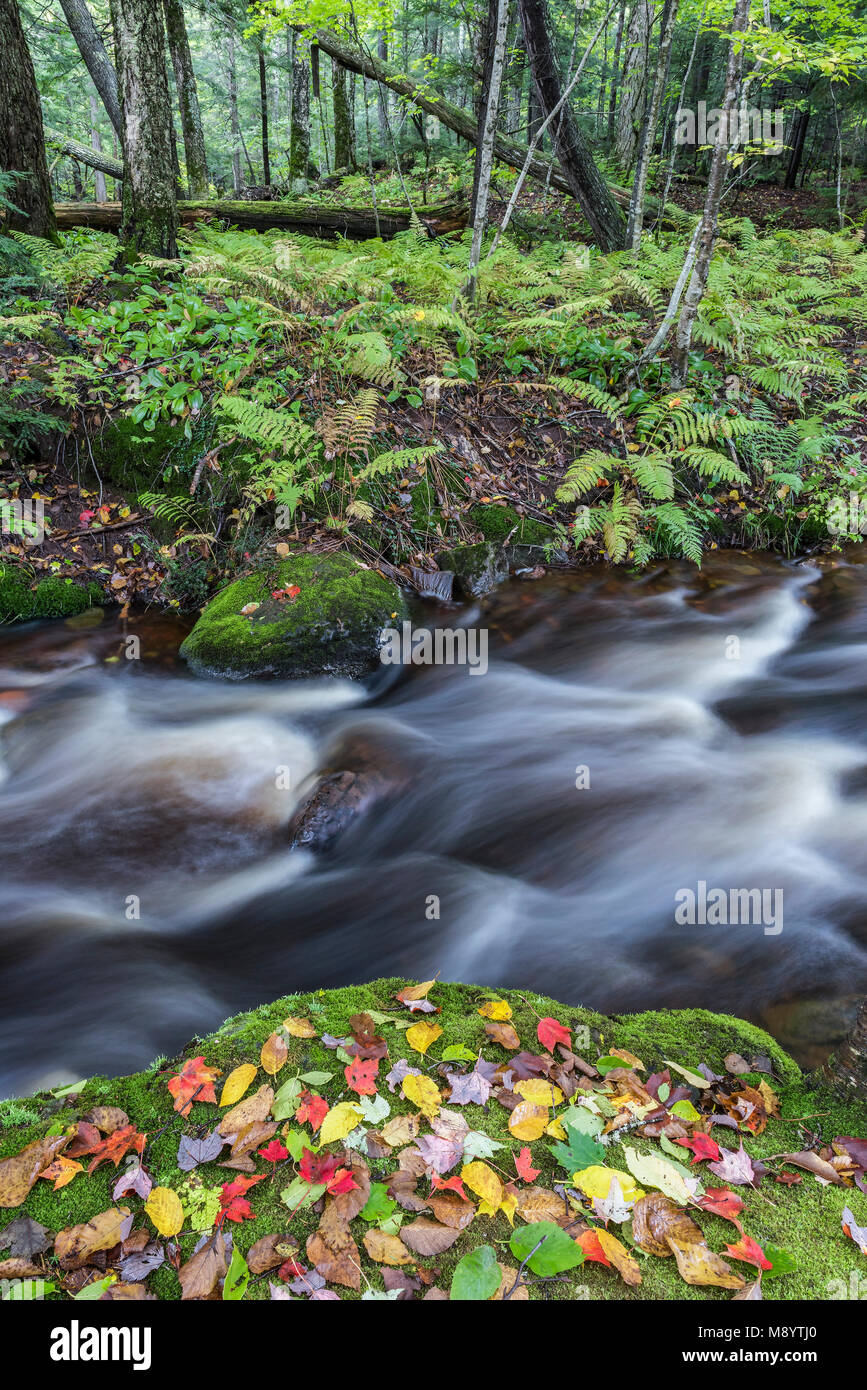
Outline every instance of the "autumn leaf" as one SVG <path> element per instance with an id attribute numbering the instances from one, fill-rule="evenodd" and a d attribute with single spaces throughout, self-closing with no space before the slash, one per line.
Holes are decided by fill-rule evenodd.
<path id="1" fill-rule="evenodd" d="M 256 1066 L 250 1063 L 246 1063 L 238 1066 L 231 1072 L 224 1083 L 219 1103 L 221 1108 L 236 1104 L 246 1092 L 258 1072 Z"/>
<path id="2" fill-rule="evenodd" d="M 347 1223 L 340 1215 L 333 1202 L 326 1203 L 326 1208 L 317 1230 L 308 1237 L 306 1244 L 308 1258 L 325 1280 L 330 1283 L 336 1283 L 356 1291 L 360 1289 L 360 1255 Z"/>
<path id="3" fill-rule="evenodd" d="M 344 1138 L 356 1128 L 363 1117 L 363 1113 L 358 1105 L 351 1102 L 341 1102 L 329 1110 L 322 1123 L 319 1135 L 320 1143 L 325 1145 Z"/>
<path id="4" fill-rule="evenodd" d="M 494 1211 L 498 1209 L 503 1198 L 503 1186 L 499 1177 L 488 1165 L 481 1161 L 476 1160 L 463 1166 L 460 1176 L 464 1184 L 479 1197 Z"/>
<path id="5" fill-rule="evenodd" d="M 91 1218 L 88 1222 L 67 1228 L 59 1232 L 55 1240 L 54 1253 L 61 1267 L 66 1270 L 78 1269 L 87 1263 L 93 1255 L 103 1250 L 111 1249 L 124 1238 L 132 1224 L 132 1215 L 128 1207 L 113 1207 Z"/>
<path id="6" fill-rule="evenodd" d="M 59 1155 L 52 1163 L 39 1174 L 39 1178 L 53 1181 L 53 1190 L 57 1191 L 72 1181 L 78 1172 L 83 1171 L 83 1165 L 75 1160 L 67 1158 L 63 1155 Z"/>
<path id="7" fill-rule="evenodd" d="M 307 1091 L 302 1091 L 299 1100 L 299 1104 L 294 1119 L 299 1123 L 309 1123 L 314 1133 L 319 1129 L 329 1110 L 328 1102 L 322 1097 Z"/>
<path id="8" fill-rule="evenodd" d="M 492 1040 L 509 1051 L 517 1051 L 521 1046 L 518 1033 L 511 1023 L 493 1021 L 485 1024 L 486 1035 Z"/>
<path id="9" fill-rule="evenodd" d="M 151 1192 L 145 1204 L 144 1210 L 159 1234 L 165 1237 L 175 1236 L 181 1229 L 184 1221 L 184 1211 L 177 1193 L 166 1187 L 155 1187 Z"/>
<path id="10" fill-rule="evenodd" d="M 295 1017 L 289 1017 L 283 1020 L 282 1028 L 292 1036 L 299 1038 L 313 1038 L 317 1036 L 316 1031 L 309 1019 L 303 1019 Z"/>
<path id="11" fill-rule="evenodd" d="M 707 1159 L 718 1161 L 720 1157 L 719 1145 L 709 1136 L 698 1130 L 693 1135 L 686 1137 L 676 1137 L 674 1142 L 690 1150 L 693 1155 L 691 1162 L 694 1164 Z"/>
<path id="12" fill-rule="evenodd" d="M 532 1141 L 538 1139 L 545 1131 L 548 1125 L 549 1113 L 547 1107 L 534 1104 L 529 1101 L 523 1101 L 516 1106 L 509 1116 L 508 1127 L 510 1132 L 515 1138 Z"/>
<path id="13" fill-rule="evenodd" d="M 538 1177 L 541 1170 L 533 1167 L 531 1163 L 531 1152 L 530 1148 L 525 1146 L 521 1149 L 520 1153 L 514 1156 L 515 1165 L 518 1175 L 523 1181 L 532 1183 Z"/>
<path id="14" fill-rule="evenodd" d="M 442 1034 L 442 1028 L 436 1023 L 422 1020 L 409 1028 L 406 1033 L 406 1041 L 412 1048 L 422 1054 L 426 1053 L 428 1049 Z"/>
<path id="15" fill-rule="evenodd" d="M 117 1167 L 127 1152 L 131 1151 L 142 1154 L 146 1141 L 146 1136 L 137 1132 L 135 1126 L 130 1124 L 111 1133 L 92 1150 L 92 1157 L 88 1167 L 88 1173 L 94 1172 L 103 1162 L 110 1161 Z"/>
<path id="16" fill-rule="evenodd" d="M 371 1229 L 366 1232 L 363 1238 L 363 1243 L 370 1257 L 378 1263 L 393 1267 L 397 1267 L 415 1262 L 414 1256 L 398 1236 L 390 1234 L 378 1229 Z"/>
<path id="17" fill-rule="evenodd" d="M 571 1048 L 571 1030 L 560 1023 L 552 1017 L 547 1017 L 540 1020 L 537 1027 L 537 1035 L 540 1043 L 547 1051 L 553 1052 L 556 1043 L 562 1043 L 567 1047 Z"/>
<path id="18" fill-rule="evenodd" d="M 424 1076 L 406 1075 L 402 1082 L 402 1094 L 429 1118 L 437 1114 L 440 1106 L 440 1093 L 434 1082 L 428 1077 Z"/>
<path id="19" fill-rule="evenodd" d="M 266 1147 L 257 1151 L 259 1155 L 272 1164 L 276 1164 L 284 1161 L 289 1158 L 288 1150 L 277 1140 L 272 1140 Z"/>
<path id="20" fill-rule="evenodd" d="M 732 1258 L 752 1264 L 761 1270 L 767 1270 L 772 1268 L 772 1262 L 768 1260 L 760 1246 L 750 1237 L 743 1234 L 736 1243 L 726 1245 L 725 1249 L 727 1254 Z"/>
<path id="21" fill-rule="evenodd" d="M 206 1067 L 203 1056 L 198 1056 L 186 1062 L 178 1075 L 170 1079 L 167 1090 L 175 1097 L 174 1109 L 181 1113 L 187 1112 L 194 1101 L 216 1103 L 213 1081 L 223 1073 L 218 1069 Z"/>
<path id="22" fill-rule="evenodd" d="M 478 1013 L 484 1018 L 496 1021 L 506 1021 L 512 1019 L 512 1010 L 508 1003 L 504 1000 L 486 1000 L 478 1009 Z"/>
<path id="23" fill-rule="evenodd" d="M 259 1182 L 264 1181 L 267 1175 L 263 1174 L 247 1178 L 241 1176 L 230 1183 L 222 1185 L 220 1201 L 220 1219 L 227 1219 L 234 1222 L 240 1222 L 247 1219 L 254 1219 L 255 1215 L 251 1210 L 249 1202 L 244 1194 L 254 1185 Z"/>
<path id="24" fill-rule="evenodd" d="M 348 1086 L 359 1095 L 373 1096 L 377 1094 L 375 1083 L 379 1067 L 379 1060 L 375 1058 L 366 1060 L 356 1056 L 349 1065 L 344 1068 L 344 1073 Z"/>
<path id="25" fill-rule="evenodd" d="M 0 1207 L 17 1207 L 23 1202 L 43 1170 L 69 1142 L 69 1135 L 61 1135 L 34 1141 L 17 1154 L 0 1161 Z"/>
<path id="26" fill-rule="evenodd" d="M 262 1046 L 260 1057 L 261 1066 L 270 1076 L 276 1076 L 288 1059 L 288 1049 L 285 1041 L 279 1032 L 275 1031 L 269 1037 Z"/>

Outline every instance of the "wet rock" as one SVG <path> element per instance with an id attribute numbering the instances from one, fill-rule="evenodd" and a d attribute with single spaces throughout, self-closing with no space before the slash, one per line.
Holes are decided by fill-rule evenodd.
<path id="1" fill-rule="evenodd" d="M 469 599 L 481 598 L 496 588 L 509 576 L 509 566 L 505 551 L 501 546 L 487 542 L 481 542 L 474 545 L 461 546 L 453 550 L 442 552 L 435 557 L 441 570 L 448 570 L 454 572 L 456 588 L 463 597 Z"/>
<path id="2" fill-rule="evenodd" d="M 306 849 L 316 853 L 324 853 L 334 848 L 341 836 L 356 822 L 374 807 L 392 800 L 410 785 L 410 769 L 390 747 L 374 737 L 363 737 L 342 743 L 329 754 L 328 765 L 319 773 L 307 796 L 296 811 L 289 825 L 290 847 Z"/>
<path id="3" fill-rule="evenodd" d="M 412 566 L 409 573 L 420 597 L 431 598 L 446 602 L 451 600 L 455 574 L 449 570 L 424 570 Z"/>

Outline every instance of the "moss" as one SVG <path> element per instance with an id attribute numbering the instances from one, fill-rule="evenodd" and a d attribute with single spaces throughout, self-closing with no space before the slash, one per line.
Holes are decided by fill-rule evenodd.
<path id="1" fill-rule="evenodd" d="M 296 554 L 275 564 L 272 571 L 247 576 L 230 584 L 208 605 L 180 651 L 195 672 L 240 678 L 270 675 L 302 677 L 326 673 L 356 678 L 376 669 L 381 629 L 404 615 L 404 602 L 396 586 L 376 572 L 365 568 L 346 553 L 324 555 Z M 300 591 L 293 601 L 274 599 L 272 591 L 295 585 Z M 261 605 L 251 616 L 242 616 L 242 609 L 253 602 Z"/>
<path id="2" fill-rule="evenodd" d="M 57 576 L 46 576 L 33 588 L 29 576 L 23 570 L 0 566 L 0 622 L 8 623 L 42 618 L 65 617 L 78 614 L 90 607 L 103 604 L 107 601 L 98 584 L 92 582 L 85 585 Z"/>
<path id="3" fill-rule="evenodd" d="M 133 495 L 139 492 L 160 490 L 165 481 L 164 476 L 167 468 L 176 467 L 181 477 L 191 472 L 207 445 L 211 427 L 205 418 L 197 422 L 192 439 L 185 439 L 183 424 L 158 423 L 152 431 L 146 431 L 143 425 L 134 422 L 127 416 L 121 416 L 106 425 L 91 441 L 94 461 L 100 477 Z"/>
<path id="4" fill-rule="evenodd" d="M 175 1059 L 131 1076 L 88 1080 L 79 1095 L 62 1101 L 44 1092 L 26 1102 L 0 1102 L 0 1158 L 13 1154 L 53 1127 L 66 1127 L 97 1104 L 119 1105 L 150 1138 L 145 1160 L 155 1182 L 177 1188 L 190 1180 L 176 1168 L 180 1134 L 199 1134 L 214 1124 L 214 1106 L 196 1102 L 184 1119 L 174 1112 L 166 1081 L 186 1058 L 199 1055 L 226 1074 L 242 1062 L 257 1061 L 263 1042 L 288 1014 L 311 1018 L 318 1033 L 345 1036 L 352 1014 L 374 1009 L 397 1022 L 408 1020 L 393 998 L 406 981 L 387 979 L 347 988 L 286 997 L 231 1018 L 210 1036 L 192 1041 Z M 613 1046 L 635 1051 L 648 1068 L 657 1069 L 667 1060 L 692 1068 L 702 1061 L 718 1072 L 728 1051 L 769 1054 L 780 1081 L 773 1081 L 783 1106 L 782 1118 L 772 1118 L 763 1136 L 746 1138 L 750 1155 L 764 1157 L 799 1148 L 797 1117 L 827 1138 L 863 1131 L 864 1105 L 844 1105 L 823 1088 L 813 1086 L 766 1032 L 736 1019 L 703 1011 L 664 1011 L 612 1019 L 524 991 L 500 990 L 514 1012 L 512 1020 L 525 1047 L 535 1047 L 538 1017 L 551 1015 L 575 1028 L 586 1024 L 592 1043 L 583 1053 L 591 1061 Z M 848 1200 L 858 1216 L 864 1200 L 850 1188 L 821 1186 L 808 1174 L 797 1187 L 778 1186 L 767 1179 L 757 1192 L 742 1188 L 744 1229 L 759 1243 L 785 1249 L 797 1263 L 794 1272 L 763 1283 L 767 1300 L 827 1299 L 831 1279 L 847 1280 L 861 1257 L 841 1230 L 840 1216 Z M 562 1299 L 729 1299 L 729 1291 L 686 1286 L 673 1262 L 636 1252 L 644 1282 L 636 1289 L 627 1288 L 613 1271 L 589 1262 L 546 1290 L 547 1296 Z M 11 1221 L 24 1212 L 53 1230 L 90 1219 L 110 1205 L 115 1170 L 105 1165 L 90 1176 L 83 1172 L 57 1193 L 46 1181 L 38 1181 L 22 1207 L 6 1214 Z M 427 1064 L 434 1064 L 446 1046 L 460 1043 L 487 1056 L 503 1055 L 487 1038 L 477 1008 L 488 992 L 470 985 L 437 983 L 432 992 L 443 1034 L 428 1052 Z M 257 1218 L 231 1227 L 237 1247 L 244 1252 L 266 1232 L 290 1230 L 302 1248 L 319 1217 L 308 1211 L 290 1217 L 279 1196 L 289 1169 L 255 1186 L 250 1201 Z M 330 1099 L 343 1085 L 339 1061 L 318 1039 L 293 1039 L 279 1081 L 312 1068 L 337 1074 L 334 1083 L 321 1088 Z M 513 1157 L 523 1145 L 508 1133 L 508 1111 L 494 1102 L 483 1108 L 469 1106 L 463 1112 L 470 1124 L 506 1146 L 490 1160 L 505 1175 L 513 1170 Z M 475 1242 L 493 1244 L 507 1264 L 516 1263 L 508 1252 L 509 1224 L 502 1216 L 476 1218 L 469 1229 Z M 463 1238 L 447 1253 L 417 1263 L 436 1272 L 436 1285 L 448 1289 L 455 1264 L 469 1247 Z M 718 1252 L 738 1236 L 732 1226 L 718 1217 L 702 1214 L 699 1221 L 711 1248 Z M 548 1186 L 562 1179 L 546 1140 L 532 1144 L 533 1164 L 542 1170 L 537 1183 Z M 176 1299 L 180 1292 L 175 1270 L 165 1267 L 147 1281 L 160 1298 Z M 233 1173 L 213 1163 L 198 1168 L 192 1178 L 212 1189 L 232 1179 Z M 382 1025 L 393 1059 L 411 1055 L 400 1030 L 391 1021 Z M 394 1115 L 415 1110 L 381 1081 L 379 1087 Z M 186 1226 L 178 1238 L 183 1258 L 188 1258 L 199 1235 Z M 362 1255 L 365 1276 L 374 1288 L 382 1289 L 381 1271 Z M 268 1298 L 267 1278 L 251 1283 L 247 1298 Z M 607 1160 L 613 1168 L 625 1167 L 621 1145 L 614 1141 Z M 370 1164 L 375 1180 L 394 1170 L 392 1158 Z M 628 1141 L 641 1150 L 658 1152 L 658 1147 L 632 1135 Z M 125 1198 L 142 1225 L 141 1202 L 134 1196 Z M 364 1225 L 356 1220 L 351 1228 L 359 1244 Z M 734 1136 L 715 1131 L 722 1143 L 734 1145 Z"/>
<path id="5" fill-rule="evenodd" d="M 476 504 L 468 511 L 468 518 L 482 533 L 487 541 L 503 543 L 512 532 L 512 543 L 544 545 L 553 539 L 552 529 L 544 523 L 521 516 L 514 508 L 508 505 L 488 504 Z"/>

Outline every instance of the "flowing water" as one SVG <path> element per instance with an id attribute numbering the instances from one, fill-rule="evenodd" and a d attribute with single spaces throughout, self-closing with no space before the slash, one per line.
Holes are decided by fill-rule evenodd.
<path id="1" fill-rule="evenodd" d="M 213 1027 L 230 1013 L 292 991 L 398 974 L 518 986 L 610 1012 L 691 1005 L 739 1013 L 767 1026 L 804 1061 L 813 1062 L 838 1038 L 867 979 L 864 842 L 867 834 L 867 567 L 857 552 L 837 565 L 789 565 L 772 557 L 717 553 L 700 575 L 688 566 L 663 565 L 637 578 L 600 569 L 512 582 L 463 619 L 489 629 L 488 673 L 441 667 L 382 672 L 367 689 L 347 683 L 228 683 L 192 679 L 173 657 L 182 633 L 173 618 L 141 614 L 126 624 L 142 641 L 142 660 L 127 660 L 118 619 L 45 623 L 0 631 L 0 1094 L 136 1068 Z M 287 851 L 287 822 L 316 769 L 331 763 L 335 747 L 372 738 L 409 780 L 395 800 L 356 824 L 328 857 Z M 710 887 L 783 890 L 783 926 L 677 924 L 676 895 L 701 881 Z M 428 607 L 417 623 L 454 625 L 456 611 Z"/>

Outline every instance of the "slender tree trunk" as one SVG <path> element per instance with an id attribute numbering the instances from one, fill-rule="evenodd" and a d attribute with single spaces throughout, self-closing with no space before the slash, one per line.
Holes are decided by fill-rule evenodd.
<path id="1" fill-rule="evenodd" d="M 91 125 L 91 146 L 95 153 L 100 154 L 102 150 L 102 143 L 97 124 L 99 117 L 99 100 L 96 92 L 90 92 L 89 102 Z M 94 169 L 94 198 L 97 203 L 105 202 L 107 198 L 105 175 L 102 170 Z"/>
<path id="2" fill-rule="evenodd" d="M 174 76 L 180 114 L 189 196 L 193 199 L 207 197 L 209 185 L 207 163 L 197 86 L 183 9 L 181 0 L 163 0 L 168 44 Z"/>
<path id="3" fill-rule="evenodd" d="M 332 95 L 334 119 L 334 163 L 335 171 L 352 169 L 354 165 L 352 130 L 349 99 L 349 75 L 344 67 L 331 59 L 332 85 Z"/>
<path id="4" fill-rule="evenodd" d="M 665 0 L 662 18 L 654 83 L 651 98 L 646 111 L 642 127 L 627 226 L 627 245 L 636 253 L 640 247 L 643 227 L 644 203 L 648 173 L 655 140 L 661 103 L 667 75 L 672 40 L 678 7 L 678 0 Z"/>
<path id="5" fill-rule="evenodd" d="M 477 64 L 477 104 L 478 128 L 476 142 L 476 156 L 474 162 L 474 175 L 470 206 L 470 223 L 475 228 L 479 193 L 479 182 L 482 169 L 481 150 L 490 102 L 489 96 L 497 46 L 500 6 L 499 0 L 487 0 L 487 11 L 485 23 L 479 27 L 480 41 L 485 47 L 476 47 L 475 60 Z M 488 195 L 487 190 L 484 198 L 486 206 Z M 488 170 L 488 183 L 491 178 Z"/>
<path id="6" fill-rule="evenodd" d="M 302 193 L 307 191 L 308 169 L 310 157 L 310 99 L 309 62 L 304 42 L 296 35 L 293 53 L 292 79 L 293 87 L 289 171 L 290 184 L 293 192 Z"/>
<path id="7" fill-rule="evenodd" d="M 653 6 L 651 0 L 634 0 L 628 25 L 621 81 L 620 101 L 617 120 L 616 155 L 623 170 L 628 173 L 632 169 L 646 104 L 648 57 Z"/>
<path id="8" fill-rule="evenodd" d="M 617 101 L 620 76 L 620 58 L 626 9 L 626 0 L 621 0 L 618 18 L 612 66 L 612 73 L 608 112 L 607 146 L 609 150 L 614 147 L 615 135 L 615 125 Z"/>
<path id="9" fill-rule="evenodd" d="M 235 40 L 233 31 L 230 27 L 226 40 L 227 83 L 229 102 L 233 193 L 236 200 L 240 196 L 242 189 L 241 166 L 241 141 L 237 94 L 237 77 L 235 55 Z"/>
<path id="10" fill-rule="evenodd" d="M 810 116 L 810 108 L 807 106 L 797 113 L 793 133 L 790 140 L 791 146 L 791 152 L 788 164 L 785 181 L 785 188 L 793 190 L 796 186 L 798 173 L 803 155 Z"/>
<path id="11" fill-rule="evenodd" d="M 169 258 L 176 257 L 178 221 L 172 159 L 172 134 L 171 107 L 165 61 L 165 41 L 161 9 L 156 0 L 110 0 L 123 124 L 122 138 L 125 170 L 123 240 L 134 250 Z"/>
<path id="12" fill-rule="evenodd" d="M 824 1073 L 837 1090 L 848 1096 L 867 1100 L 867 999 L 862 999 L 854 1026 L 838 1051 L 829 1059 L 824 1068 Z"/>
<path id="13" fill-rule="evenodd" d="M 267 75 L 264 48 L 264 44 L 261 40 L 258 51 L 259 88 L 263 182 L 264 186 L 270 186 L 271 179 L 268 116 L 268 100 Z"/>
<path id="14" fill-rule="evenodd" d="M 731 32 L 732 38 L 729 49 L 725 87 L 719 131 L 713 150 L 704 208 L 700 224 L 695 262 L 682 305 L 676 335 L 676 347 L 671 384 L 681 387 L 686 383 L 690 345 L 696 316 L 707 285 L 712 255 L 717 235 L 719 208 L 726 174 L 731 118 L 736 102 L 742 66 L 742 53 L 737 42 L 748 21 L 750 0 L 736 0 Z"/>
<path id="15" fill-rule="evenodd" d="M 564 103 L 562 114 L 554 128 L 555 148 L 560 161 L 562 172 L 591 227 L 601 250 L 609 251 L 621 248 L 624 244 L 625 228 L 622 215 L 594 161 L 569 105 Z M 547 20 L 545 0 L 519 0 L 519 8 L 531 71 L 545 116 L 557 105 L 561 95 L 561 85 Z"/>
<path id="16" fill-rule="evenodd" d="M 465 292 L 469 299 L 474 298 L 477 273 L 487 221 L 487 213 L 494 156 L 494 140 L 499 112 L 500 96 L 505 60 L 509 13 L 509 0 L 492 0 L 489 12 L 488 38 L 490 50 L 490 59 L 485 55 L 485 85 L 480 136 L 476 151 L 474 183 L 475 188 L 472 218 L 473 231 L 469 267 L 469 277 Z"/>
<path id="17" fill-rule="evenodd" d="M 377 89 L 377 111 L 380 154 L 385 158 L 389 145 L 389 130 L 388 89 L 380 84 Z M 377 45 L 377 56 L 383 62 L 388 62 L 388 45 L 386 32 L 382 31 L 378 34 Z"/>
<path id="18" fill-rule="evenodd" d="M 85 0 L 61 0 L 61 5 L 68 25 L 117 135 L 122 139 L 122 119 L 116 71 L 111 59 L 96 28 Z"/>
<path id="19" fill-rule="evenodd" d="M 44 143 L 41 106 L 32 61 L 22 26 L 17 0 L 0 0 L 0 50 L 3 56 L 0 66 L 0 171 L 21 173 L 22 177 L 14 185 L 11 198 L 23 215 L 10 214 L 11 225 L 35 236 L 57 239 L 50 182 Z"/>

